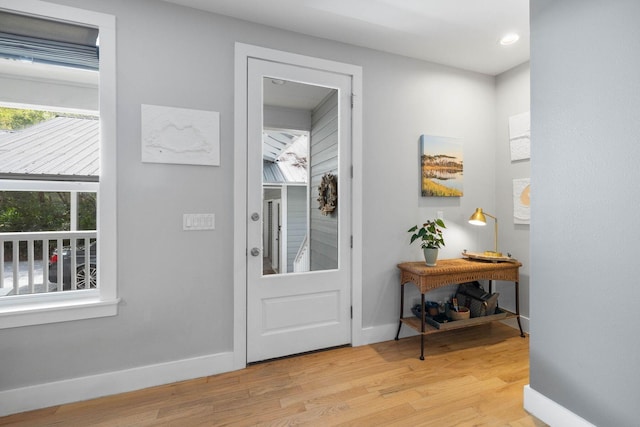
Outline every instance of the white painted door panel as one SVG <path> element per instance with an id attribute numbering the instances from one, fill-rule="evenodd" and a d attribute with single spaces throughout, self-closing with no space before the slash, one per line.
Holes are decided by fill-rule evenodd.
<path id="1" fill-rule="evenodd" d="M 250 58 L 248 62 L 248 87 L 247 120 L 248 128 L 247 195 L 247 249 L 247 362 L 252 362 L 351 343 L 351 261 L 350 246 L 351 224 L 351 180 L 350 175 L 351 155 L 351 76 L 285 64 Z M 263 275 L 263 194 L 262 179 L 263 77 L 336 89 L 338 96 L 336 116 L 339 123 L 338 132 L 338 162 L 334 173 L 338 180 L 338 207 L 333 214 L 337 220 L 337 267 L 319 271 L 267 275 Z M 312 185 L 309 190 L 309 210 L 317 209 L 318 188 Z M 257 257 L 251 255 L 253 247 L 259 250 Z M 251 220 L 253 213 L 259 213 L 259 220 Z"/>

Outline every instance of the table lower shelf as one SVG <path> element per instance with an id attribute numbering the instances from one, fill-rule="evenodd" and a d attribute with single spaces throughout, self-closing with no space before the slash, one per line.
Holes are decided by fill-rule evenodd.
<path id="1" fill-rule="evenodd" d="M 515 313 L 501 309 L 501 312 L 493 315 L 472 318 L 464 320 L 451 321 L 443 323 L 441 323 L 439 329 L 425 322 L 425 335 L 435 333 L 456 329 L 464 328 L 477 325 L 488 323 L 495 321 L 518 317 Z M 407 325 L 417 331 L 421 333 L 421 319 L 415 317 L 406 317 L 400 319 L 402 323 Z"/>

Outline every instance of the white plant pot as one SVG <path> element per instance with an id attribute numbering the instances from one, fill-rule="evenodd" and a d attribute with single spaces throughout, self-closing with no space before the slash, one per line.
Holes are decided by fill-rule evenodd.
<path id="1" fill-rule="evenodd" d="M 424 255 L 425 261 L 427 266 L 432 266 L 430 267 L 436 266 L 437 259 L 438 255 L 438 249 L 436 248 L 423 248 Z"/>

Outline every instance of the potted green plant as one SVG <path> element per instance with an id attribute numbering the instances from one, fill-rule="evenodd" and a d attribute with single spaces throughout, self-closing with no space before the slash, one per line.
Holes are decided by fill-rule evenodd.
<path id="1" fill-rule="evenodd" d="M 435 266 L 437 261 L 438 249 L 445 246 L 442 229 L 446 227 L 444 221 L 440 218 L 432 220 L 428 220 L 420 227 L 416 225 L 410 228 L 407 232 L 412 233 L 411 237 L 410 244 L 417 240 L 421 240 L 421 246 L 423 249 L 425 260 L 427 266 Z"/>

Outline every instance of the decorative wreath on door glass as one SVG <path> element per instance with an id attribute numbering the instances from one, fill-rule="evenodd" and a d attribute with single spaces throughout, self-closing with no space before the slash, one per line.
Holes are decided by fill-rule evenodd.
<path id="1" fill-rule="evenodd" d="M 323 215 L 329 215 L 336 209 L 338 200 L 337 185 L 337 180 L 336 176 L 330 173 L 326 173 L 322 178 L 321 182 L 318 188 L 318 195 L 319 209 Z"/>

